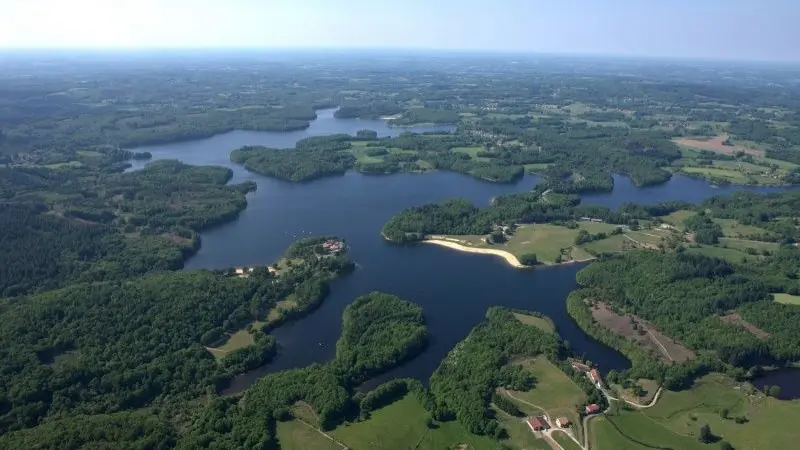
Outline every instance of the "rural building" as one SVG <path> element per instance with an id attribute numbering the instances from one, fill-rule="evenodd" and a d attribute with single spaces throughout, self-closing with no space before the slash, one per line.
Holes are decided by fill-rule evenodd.
<path id="1" fill-rule="evenodd" d="M 236 268 L 235 271 L 236 274 L 239 275 L 243 275 L 245 273 L 244 268 Z"/>
<path id="2" fill-rule="evenodd" d="M 344 244 L 342 241 L 334 240 L 328 240 L 323 242 L 322 246 L 323 250 L 329 253 L 338 253 L 344 249 Z"/>
<path id="3" fill-rule="evenodd" d="M 558 427 L 563 428 L 567 428 L 570 426 L 570 422 L 568 418 L 564 417 L 563 417 L 556 419 L 556 423 Z"/>
<path id="4" fill-rule="evenodd" d="M 541 417 L 536 417 L 528 418 L 527 422 L 532 431 L 536 432 L 546 430 L 550 428 L 549 424 Z"/>
<path id="5" fill-rule="evenodd" d="M 584 373 L 588 372 L 590 369 L 590 367 L 580 362 L 574 361 L 571 364 L 573 368 L 574 369 L 579 372 Z"/>
<path id="6" fill-rule="evenodd" d="M 586 406 L 585 409 L 586 414 L 589 415 L 599 413 L 600 409 L 599 405 L 593 403 Z"/>
<path id="7" fill-rule="evenodd" d="M 597 370 L 595 369 L 591 369 L 588 373 L 589 377 L 594 385 L 600 388 L 604 387 L 603 386 L 603 381 L 601 376 Z"/>

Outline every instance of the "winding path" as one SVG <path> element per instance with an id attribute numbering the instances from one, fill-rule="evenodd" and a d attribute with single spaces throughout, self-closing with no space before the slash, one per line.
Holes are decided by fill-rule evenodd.
<path id="1" fill-rule="evenodd" d="M 569 436 L 572 440 L 584 450 L 590 450 L 589 441 L 589 430 L 588 426 L 591 419 L 605 414 L 610 410 L 612 401 L 619 402 L 623 402 L 637 409 L 646 409 L 655 406 L 663 391 L 663 388 L 659 387 L 652 400 L 647 404 L 642 404 L 612 396 L 604 387 L 600 389 L 609 403 L 609 407 L 601 413 L 587 416 L 584 416 L 582 425 L 583 429 L 583 444 L 577 440 L 573 434 L 559 428 L 552 428 L 543 433 L 545 440 L 554 448 L 564 450 L 562 446 L 554 439 L 550 435 L 555 432 L 563 432 Z M 498 392 L 511 398 L 519 402 L 539 410 L 547 416 L 549 421 L 549 416 L 546 410 L 540 406 L 529 402 L 514 395 L 509 391 L 504 388 L 499 388 Z"/>

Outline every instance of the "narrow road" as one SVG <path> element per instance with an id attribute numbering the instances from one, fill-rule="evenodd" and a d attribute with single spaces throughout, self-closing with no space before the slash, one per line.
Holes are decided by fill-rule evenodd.
<path id="1" fill-rule="evenodd" d="M 649 408 L 655 405 L 661 394 L 664 388 L 659 388 L 650 403 L 645 405 L 634 402 L 625 399 L 621 399 L 611 396 L 605 389 L 601 390 L 606 397 L 608 401 L 623 401 L 628 404 L 638 409 L 644 409 Z"/>
<path id="2" fill-rule="evenodd" d="M 333 442 L 340 446 L 345 450 L 350 450 L 346 445 L 340 442 L 320 429 L 306 422 L 301 419 L 298 419 L 299 422 L 308 427 L 316 431 Z"/>
<path id="3" fill-rule="evenodd" d="M 648 329 L 647 332 L 651 339 L 662 349 L 664 353 L 670 360 L 674 362 L 674 360 L 671 356 L 666 348 L 652 332 Z"/>
<path id="4" fill-rule="evenodd" d="M 558 428 L 552 428 L 543 432 L 544 439 L 556 450 L 564 450 L 562 446 L 550 435 L 555 432 L 563 432 L 569 436 L 574 442 L 584 450 L 590 450 L 589 441 L 589 430 L 588 426 L 591 419 L 605 414 L 610 410 L 612 401 L 623 402 L 637 409 L 646 409 L 654 406 L 659 399 L 663 389 L 659 387 L 652 400 L 647 404 L 641 404 L 624 399 L 620 399 L 612 396 L 606 389 L 601 389 L 609 404 L 609 407 L 601 413 L 588 416 L 584 416 L 582 424 L 583 432 L 583 445 L 578 441 L 573 434 L 571 434 L 565 430 Z M 499 388 L 498 392 L 526 405 L 530 406 L 540 411 L 549 417 L 546 410 L 540 406 L 526 401 L 514 395 L 504 388 Z"/>
<path id="5" fill-rule="evenodd" d="M 530 403 L 526 401 L 515 396 L 505 389 L 503 388 L 499 388 L 498 391 L 502 394 L 506 395 L 511 398 L 516 400 L 522 403 L 535 408 L 546 414 L 546 410 L 540 406 Z"/>

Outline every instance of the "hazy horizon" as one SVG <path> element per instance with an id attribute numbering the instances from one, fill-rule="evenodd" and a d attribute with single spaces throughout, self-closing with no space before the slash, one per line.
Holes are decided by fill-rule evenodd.
<path id="1" fill-rule="evenodd" d="M 490 53 L 510 53 L 706 60 L 800 62 L 800 50 L 794 44 L 800 40 L 800 29 L 793 24 L 800 15 L 800 3 L 790 0 L 774 0 L 731 2 L 720 0 L 677 0 L 656 4 L 631 0 L 609 0 L 601 3 L 589 0 L 562 0 L 556 3 L 538 0 L 409 0 L 400 4 L 377 1 L 294 0 L 290 2 L 263 0 L 137 0 L 0 0 L 0 50 L 65 49 L 96 50 L 224 50 L 308 51 L 336 49 L 346 51 L 424 51 Z"/>

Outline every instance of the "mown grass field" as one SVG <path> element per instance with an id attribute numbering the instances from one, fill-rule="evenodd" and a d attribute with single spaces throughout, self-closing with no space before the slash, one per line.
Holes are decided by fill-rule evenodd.
<path id="1" fill-rule="evenodd" d="M 522 361 L 522 366 L 531 372 L 537 380 L 534 388 L 526 392 L 518 391 L 511 391 L 513 396 L 544 409 L 554 420 L 559 417 L 566 416 L 577 428 L 580 423 L 576 408 L 585 404 L 586 395 L 566 374 L 543 357 Z M 537 412 L 524 404 L 517 402 L 521 409 L 532 414 Z"/>
<path id="2" fill-rule="evenodd" d="M 665 391 L 655 407 L 637 411 L 622 411 L 619 415 L 594 419 L 590 426 L 593 448 L 604 449 L 641 449 L 658 446 L 679 449 L 718 449 L 720 444 L 701 444 L 697 438 L 700 427 L 708 423 L 713 434 L 730 443 L 737 449 L 779 449 L 796 447 L 796 433 L 789 432 L 800 420 L 800 401 L 783 401 L 769 397 L 750 389 L 749 385 L 736 383 L 721 374 L 711 374 L 699 380 L 691 389 L 679 392 Z M 741 424 L 735 423 L 734 417 L 746 417 L 748 422 Z M 728 419 L 722 418 L 722 409 L 728 410 Z"/>
<path id="3" fill-rule="evenodd" d="M 502 442 L 513 449 L 536 450 L 553 450 L 544 439 L 536 438 L 530 430 L 529 426 L 525 423 L 523 418 L 514 417 L 509 415 L 498 409 L 492 408 L 500 425 L 508 431 L 509 437 Z"/>
<path id="4" fill-rule="evenodd" d="M 735 263 L 740 263 L 745 258 L 757 258 L 754 256 L 748 255 L 744 252 L 737 249 L 706 245 L 701 245 L 698 247 L 690 247 L 686 249 L 686 253 L 699 254 L 710 257 L 720 258 Z"/>
<path id="5" fill-rule="evenodd" d="M 228 352 L 254 344 L 253 336 L 245 329 L 237 331 L 231 335 L 226 343 L 217 349 Z"/>
<path id="6" fill-rule="evenodd" d="M 765 229 L 759 227 L 748 225 L 744 225 L 733 219 L 713 219 L 713 221 L 721 226 L 723 233 L 726 237 L 731 237 L 738 238 L 753 235 L 768 234 L 769 232 Z"/>
<path id="7" fill-rule="evenodd" d="M 582 245 L 587 250 L 599 253 L 620 253 L 630 248 L 635 244 L 623 235 L 616 235 L 602 240 L 589 243 Z"/>
<path id="8" fill-rule="evenodd" d="M 534 326 L 545 332 L 549 333 L 553 333 L 556 331 L 555 326 L 551 319 L 518 313 L 513 313 L 516 319 L 525 324 Z"/>
<path id="9" fill-rule="evenodd" d="M 482 161 L 486 161 L 490 158 L 482 157 L 478 157 L 477 153 L 485 150 L 483 146 L 473 146 L 471 147 L 457 147 L 452 149 L 453 152 L 459 153 L 463 153 L 469 155 L 473 160 Z"/>
<path id="10" fill-rule="evenodd" d="M 552 434 L 553 439 L 565 450 L 581 450 L 581 446 L 580 446 L 571 438 L 564 432 L 556 432 Z"/>
<path id="11" fill-rule="evenodd" d="M 677 228 L 682 231 L 684 226 L 684 222 L 688 219 L 696 214 L 696 212 L 688 210 L 680 210 L 672 213 L 666 216 L 662 216 L 661 219 L 665 222 L 669 223 Z"/>
<path id="12" fill-rule="evenodd" d="M 603 223 L 579 222 L 580 229 L 570 229 L 566 227 L 548 224 L 522 225 L 518 228 L 513 236 L 509 237 L 508 241 L 502 244 L 488 245 L 484 240 L 485 236 L 471 235 L 467 236 L 451 235 L 446 237 L 460 241 L 477 248 L 490 248 L 507 251 L 519 257 L 525 254 L 535 253 L 542 264 L 553 264 L 562 253 L 562 249 L 566 249 L 565 255 L 570 255 L 574 259 L 585 259 L 592 256 L 574 244 L 579 231 L 583 229 L 592 234 L 603 232 L 609 233 L 615 229 L 615 225 Z M 562 256 L 562 260 L 569 259 Z"/>
<path id="13" fill-rule="evenodd" d="M 531 163 L 533 164 L 528 164 L 524 165 L 526 171 L 529 172 L 533 173 L 542 172 L 546 170 L 550 165 L 551 164 L 546 163 Z"/>
<path id="14" fill-rule="evenodd" d="M 720 238 L 720 245 L 739 250 L 754 249 L 758 251 L 768 250 L 769 251 L 776 251 L 780 249 L 780 244 L 773 242 L 767 242 L 750 240 L 731 238 Z"/>
<path id="15" fill-rule="evenodd" d="M 686 173 L 694 175 L 700 175 L 704 177 L 710 177 L 723 179 L 735 184 L 747 184 L 749 178 L 742 173 L 734 170 L 711 167 L 698 167 L 690 166 L 688 167 L 683 167 L 681 170 Z"/>
<path id="16" fill-rule="evenodd" d="M 294 420 L 286 422 L 277 422 L 277 436 L 281 450 L 342 450 L 342 447 L 321 434 L 319 432 L 298 420 Z"/>
<path id="17" fill-rule="evenodd" d="M 328 434 L 355 450 L 398 450 L 402 449 L 435 450 L 458 448 L 465 450 L 500 450 L 502 444 L 484 436 L 477 436 L 470 433 L 456 421 L 438 423 L 436 429 L 430 429 L 425 425 L 429 414 L 411 394 L 392 404 L 373 412 L 371 418 L 365 421 L 340 426 Z"/>
<path id="18" fill-rule="evenodd" d="M 783 293 L 778 293 L 774 294 L 774 301 L 785 304 L 800 305 L 800 296 Z"/>

